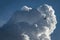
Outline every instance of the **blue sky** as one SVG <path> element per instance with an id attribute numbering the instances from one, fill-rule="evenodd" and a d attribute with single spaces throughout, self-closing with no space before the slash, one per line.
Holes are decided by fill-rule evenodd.
<path id="1" fill-rule="evenodd" d="M 60 5 L 60 0 L 0 0 L 0 25 L 1 25 L 7 22 L 15 11 L 20 10 L 21 7 L 25 5 L 29 6 L 33 8 L 35 8 L 43 4 L 47 4 L 52 6 L 55 10 L 55 15 L 56 13 L 58 24 L 57 22 L 57 27 L 53 34 L 52 35 L 52 40 L 60 40 L 60 31 L 59 33 L 60 29 L 60 26 L 59 28 L 60 25 L 59 26 L 60 23 L 60 7 L 59 3 Z"/>

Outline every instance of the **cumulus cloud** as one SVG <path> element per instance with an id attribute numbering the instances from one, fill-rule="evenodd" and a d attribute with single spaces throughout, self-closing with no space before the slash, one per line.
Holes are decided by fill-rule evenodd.
<path id="1" fill-rule="evenodd" d="M 56 27 L 56 24 L 57 24 L 56 15 L 54 14 L 55 13 L 54 9 L 52 8 L 52 6 L 45 4 L 38 7 L 38 8 L 34 9 L 31 8 L 31 7 L 24 6 L 21 8 L 22 11 L 17 11 L 8 22 L 6 25 L 4 25 L 4 27 L 3 27 L 5 29 L 5 31 L 7 31 L 10 35 L 16 36 L 14 38 L 16 37 L 16 39 L 11 39 L 9 35 L 8 37 L 12 40 L 51 40 L 51 37 L 50 36 L 52 34 Z M 24 11 L 27 11 L 27 12 L 24 12 Z M 8 39 L 7 37 L 6 39 Z M 31 11 L 30 11 L 31 10 Z M 29 11 L 29 12 L 28 11 Z M 5 27 L 5 28 L 4 27 Z"/>
<path id="2" fill-rule="evenodd" d="M 26 11 L 32 10 L 32 8 L 31 7 L 23 6 L 21 9 L 21 10 Z"/>
<path id="3" fill-rule="evenodd" d="M 21 34 L 23 38 L 23 40 L 30 40 L 28 35 L 27 35 L 23 33 L 24 34 Z"/>

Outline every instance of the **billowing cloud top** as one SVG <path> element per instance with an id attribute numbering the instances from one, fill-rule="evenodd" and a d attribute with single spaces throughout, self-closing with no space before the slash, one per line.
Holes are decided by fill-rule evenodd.
<path id="1" fill-rule="evenodd" d="M 13 40 L 16 40 L 17 39 L 17 40 L 51 40 L 51 37 L 50 37 L 51 33 L 53 33 L 54 29 L 56 28 L 57 20 L 56 20 L 56 17 L 54 13 L 55 13 L 54 9 L 50 5 L 44 4 L 44 5 L 38 7 L 38 8 L 34 9 L 31 8 L 31 7 L 24 6 L 21 8 L 22 11 L 17 11 L 17 12 L 15 12 L 15 13 L 9 21 L 7 24 L 7 26 L 5 25 L 6 27 L 5 27 L 7 32 L 8 31 L 9 34 L 11 33 L 13 35 L 17 37 L 16 39 L 13 39 Z M 8 28 L 7 27 L 8 27 Z M 7 39 L 7 38 L 6 38 Z M 12 39 L 11 40 L 12 40 Z"/>

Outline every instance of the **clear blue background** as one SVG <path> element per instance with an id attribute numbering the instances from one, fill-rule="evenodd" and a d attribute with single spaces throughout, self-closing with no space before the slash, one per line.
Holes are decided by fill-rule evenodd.
<path id="1" fill-rule="evenodd" d="M 54 8 L 56 16 L 57 16 L 57 21 L 58 21 L 56 29 L 52 35 L 51 39 L 52 37 L 52 40 L 60 40 L 60 26 L 59 28 L 60 24 L 60 0 L 0 0 L 0 25 L 2 25 L 6 23 L 10 18 L 15 11 L 20 10 L 21 7 L 25 5 L 29 6 L 33 8 L 37 8 L 39 6 L 43 4 L 47 4 L 52 6 Z"/>

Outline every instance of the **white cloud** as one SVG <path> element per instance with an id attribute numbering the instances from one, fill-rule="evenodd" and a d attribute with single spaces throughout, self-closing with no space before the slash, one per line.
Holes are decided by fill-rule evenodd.
<path id="1" fill-rule="evenodd" d="M 29 36 L 26 34 L 22 33 L 21 35 L 23 36 L 23 40 L 30 40 Z"/>
<path id="2" fill-rule="evenodd" d="M 21 9 L 21 10 L 26 11 L 32 10 L 32 8 L 27 6 L 23 6 Z"/>
<path id="3" fill-rule="evenodd" d="M 49 39 L 51 37 L 49 35 L 54 32 L 53 31 L 55 30 L 56 27 L 56 24 L 57 24 L 57 20 L 56 20 L 56 17 L 54 13 L 55 13 L 54 9 L 50 5 L 45 4 L 36 9 L 39 11 L 41 14 L 45 18 L 45 21 L 44 22 L 42 22 L 42 27 L 43 27 L 43 29 L 45 29 L 46 31 L 45 31 L 41 34 L 40 35 L 44 34 L 47 35 L 45 37 L 48 36 L 47 38 L 48 38 L 48 40 L 51 40 L 51 39 Z M 47 40 L 47 39 L 44 39 L 44 37 L 42 37 L 43 39 L 40 40 L 43 40 L 44 39 L 44 40 Z M 44 26 L 44 25 L 46 25 Z M 45 17 L 46 17 L 46 18 Z M 37 22 L 38 23 L 38 22 Z M 41 22 L 40 22 L 41 23 Z M 45 23 L 44 22 L 45 22 Z M 49 38 L 48 37 L 49 37 Z"/>
<path id="4" fill-rule="evenodd" d="M 57 22 L 56 17 L 57 16 L 53 13 L 55 13 L 54 9 L 49 5 L 45 4 L 41 6 L 34 10 L 31 9 L 33 8 L 25 6 L 24 6 L 21 8 L 22 12 L 20 11 L 21 12 L 16 12 L 16 14 L 14 14 L 10 21 L 10 24 L 9 26 L 7 30 L 6 28 L 7 31 L 12 33 L 15 34 L 20 35 L 20 39 L 22 37 L 23 38 L 18 40 L 51 40 L 51 36 L 50 38 L 51 32 L 52 34 L 54 30 L 55 30 Z M 28 12 L 30 10 L 31 10 L 33 11 Z M 27 11 L 26 13 L 23 11 Z M 9 22 L 7 23 L 8 25 L 9 23 Z M 13 24 L 15 25 L 10 25 Z M 18 35 L 17 37 L 19 37 Z M 23 36 L 21 36 L 21 35 L 22 35 Z"/>

